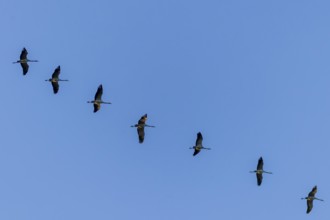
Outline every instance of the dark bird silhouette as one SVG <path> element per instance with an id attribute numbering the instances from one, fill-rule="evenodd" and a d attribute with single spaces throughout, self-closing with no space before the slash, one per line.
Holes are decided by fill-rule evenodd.
<path id="1" fill-rule="evenodd" d="M 16 64 L 14 63 L 20 63 L 22 67 L 23 71 L 23 75 L 26 75 L 29 69 L 28 61 L 29 62 L 38 62 L 38 60 L 29 60 L 27 57 L 28 52 L 27 52 L 26 48 L 23 48 L 23 49 L 20 56 L 20 60 L 19 60 L 15 62 L 12 63 Z"/>
<path id="2" fill-rule="evenodd" d="M 194 146 L 189 149 L 194 149 L 193 157 L 194 156 L 195 156 L 203 149 L 207 150 L 211 150 L 211 148 L 207 148 L 203 147 L 202 143 L 203 139 L 201 132 L 199 132 L 197 133 L 197 137 L 196 141 L 195 146 Z"/>
<path id="3" fill-rule="evenodd" d="M 69 81 L 67 80 L 59 79 L 59 76 L 61 69 L 59 65 L 54 71 L 53 75 L 52 73 L 52 78 L 44 81 L 50 81 L 52 85 L 54 94 L 57 94 L 59 90 L 59 83 L 57 82 L 62 81 Z"/>
<path id="4" fill-rule="evenodd" d="M 307 210 L 306 212 L 307 214 L 310 213 L 313 207 L 313 200 L 316 199 L 314 200 L 325 201 L 316 197 L 315 196 L 315 195 L 317 191 L 317 186 L 314 186 L 312 190 L 308 195 L 307 197 L 303 198 L 300 199 L 306 199 L 307 201 Z"/>
<path id="5" fill-rule="evenodd" d="M 100 108 L 102 103 L 103 104 L 113 104 L 110 102 L 106 102 L 102 101 L 102 99 L 103 89 L 102 84 L 100 84 L 95 95 L 94 100 L 86 102 L 89 103 L 93 103 L 94 105 L 94 113 L 97 112 Z"/>
<path id="6" fill-rule="evenodd" d="M 264 171 L 263 168 L 263 159 L 261 156 L 258 161 L 257 170 L 251 171 L 249 172 L 252 173 L 256 173 L 257 181 L 258 186 L 260 186 L 262 182 L 263 177 L 263 173 L 272 174 L 272 172 Z"/>
<path id="7" fill-rule="evenodd" d="M 137 131 L 139 139 L 139 143 L 143 143 L 145 135 L 144 128 L 147 127 L 156 127 L 151 125 L 146 124 L 147 116 L 147 114 L 144 115 L 139 119 L 138 124 L 133 125 L 130 127 L 137 127 Z"/>

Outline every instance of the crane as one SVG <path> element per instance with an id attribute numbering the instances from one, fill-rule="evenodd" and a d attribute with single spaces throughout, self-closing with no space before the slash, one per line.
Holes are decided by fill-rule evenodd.
<path id="1" fill-rule="evenodd" d="M 54 94 L 57 94 L 59 90 L 59 83 L 57 82 L 62 81 L 69 81 L 67 80 L 59 79 L 59 75 L 61 71 L 61 69 L 59 65 L 54 71 L 53 75 L 52 73 L 52 78 L 44 81 L 48 81 L 51 82 L 53 89 Z"/>
<path id="2" fill-rule="evenodd" d="M 197 136 L 197 137 L 196 141 L 195 146 L 194 146 L 188 149 L 194 149 L 193 157 L 194 156 L 195 156 L 203 149 L 207 150 L 211 150 L 211 148 L 207 148 L 202 145 L 203 137 L 200 131 L 199 133 L 198 131 Z"/>
<path id="3" fill-rule="evenodd" d="M 154 127 L 156 126 L 149 125 L 145 123 L 147 119 L 147 114 L 144 115 L 139 119 L 138 124 L 133 125 L 130 127 L 136 127 L 137 129 L 137 131 L 139 139 L 139 143 L 143 143 L 145 135 L 144 128 L 147 127 Z"/>
<path id="4" fill-rule="evenodd" d="M 89 103 L 93 103 L 94 107 L 94 113 L 96 113 L 100 108 L 102 103 L 103 104 L 113 104 L 110 102 L 106 102 L 102 101 L 102 99 L 103 89 L 102 84 L 100 84 L 95 95 L 94 100 L 86 102 Z"/>
<path id="5" fill-rule="evenodd" d="M 13 63 L 13 64 L 18 63 L 20 63 L 23 70 L 23 75 L 26 75 L 29 69 L 28 61 L 29 62 L 38 62 L 38 60 L 29 60 L 27 57 L 28 52 L 27 52 L 26 48 L 23 48 L 21 53 L 20 58 L 18 61 L 14 62 Z"/>
<path id="6" fill-rule="evenodd" d="M 272 174 L 272 172 L 264 171 L 263 168 L 263 159 L 261 156 L 258 161 L 257 170 L 251 171 L 249 172 L 252 173 L 256 173 L 257 181 L 258 186 L 260 186 L 262 182 L 263 177 L 263 173 Z"/>
<path id="7" fill-rule="evenodd" d="M 316 199 L 314 200 L 325 201 L 316 197 L 315 196 L 315 195 L 317 191 L 317 186 L 314 186 L 312 190 L 313 191 L 310 191 L 307 197 L 303 198 L 300 199 L 306 199 L 307 201 L 307 210 L 306 212 L 307 214 L 310 213 L 313 207 L 313 200 Z"/>

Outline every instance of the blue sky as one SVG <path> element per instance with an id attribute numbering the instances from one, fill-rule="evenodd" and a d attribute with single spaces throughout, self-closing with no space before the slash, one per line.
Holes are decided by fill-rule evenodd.
<path id="1" fill-rule="evenodd" d="M 2 102 L 1 114 L 0 165 L 0 219 L 12 220 L 105 219 L 127 220 L 238 219 L 326 219 L 328 207 L 330 178 L 328 174 L 330 146 L 330 64 L 329 1 L 246 1 L 130 0 L 116 1 L 14 0 L 0 2 L 0 22 L 2 29 L 1 59 L 2 75 L 0 94 Z M 139 145 L 136 130 L 129 127 L 148 112 L 148 123 L 157 127 L 146 129 L 145 143 Z M 11 63 L 17 60 L 23 47 L 27 48 L 30 59 L 38 59 L 40 63 L 31 63 L 29 73 L 23 77 L 21 67 Z M 114 104 L 104 106 L 94 115 L 92 105 L 85 103 L 93 98 L 97 87 L 103 83 L 103 99 Z M 306 215 L 306 202 L 299 199 L 307 195 L 314 185 L 318 186 L 318 196 L 327 202 L 315 202 L 311 216 Z M 248 171 L 255 169 L 259 156 L 264 158 L 264 169 L 272 171 L 275 175 L 265 175 L 262 187 L 257 186 L 255 176 Z M 58 65 L 61 65 L 61 77 L 71 81 L 60 83 L 60 92 L 54 96 L 48 79 Z M 198 131 L 203 133 L 205 146 L 213 148 L 194 157 L 188 148 L 194 145 Z"/>

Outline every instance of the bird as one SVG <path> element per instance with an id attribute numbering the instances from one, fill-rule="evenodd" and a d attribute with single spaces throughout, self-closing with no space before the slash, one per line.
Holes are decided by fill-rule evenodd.
<path id="1" fill-rule="evenodd" d="M 90 101 L 87 101 L 87 103 L 93 103 L 94 105 L 94 113 L 96 113 L 100 108 L 102 103 L 103 104 L 113 104 L 110 102 L 106 102 L 102 101 L 102 99 L 103 89 L 102 84 L 100 84 L 95 95 L 94 100 Z"/>
<path id="2" fill-rule="evenodd" d="M 207 150 L 211 150 L 211 148 L 209 148 L 203 147 L 202 143 L 203 139 L 203 137 L 200 131 L 199 133 L 198 131 L 197 136 L 197 137 L 195 146 L 194 146 L 188 149 L 194 149 L 193 157 L 194 156 L 195 156 L 203 149 Z"/>
<path id="3" fill-rule="evenodd" d="M 261 156 L 258 161 L 257 170 L 251 171 L 249 172 L 252 173 L 256 173 L 257 181 L 258 186 L 260 186 L 262 182 L 263 177 L 262 175 L 263 173 L 272 174 L 272 172 L 264 171 L 263 168 L 263 159 Z"/>
<path id="4" fill-rule="evenodd" d="M 145 123 L 147 119 L 147 114 L 145 114 L 139 119 L 138 124 L 133 125 L 130 127 L 136 127 L 137 129 L 137 131 L 139 139 L 139 143 L 142 144 L 144 140 L 145 135 L 144 128 L 147 127 L 156 127 L 152 125 L 149 125 Z"/>
<path id="5" fill-rule="evenodd" d="M 53 89 L 54 94 L 57 94 L 59 89 L 59 85 L 58 82 L 61 81 L 69 81 L 67 80 L 59 79 L 59 75 L 61 70 L 60 65 L 54 70 L 54 73 L 52 74 L 52 78 L 44 81 L 48 81 L 51 82 Z"/>
<path id="6" fill-rule="evenodd" d="M 314 186 L 311 192 L 309 192 L 308 196 L 304 198 L 300 198 L 302 199 L 306 199 L 307 201 L 307 210 L 306 212 L 307 214 L 310 213 L 313 207 L 313 200 L 315 199 L 321 201 L 325 201 L 316 197 L 315 196 L 315 195 L 317 191 L 317 186 Z"/>
<path id="7" fill-rule="evenodd" d="M 38 62 L 38 60 L 29 60 L 27 57 L 28 52 L 27 52 L 26 48 L 23 48 L 20 56 L 20 60 L 19 60 L 15 62 L 13 62 L 13 64 L 18 63 L 20 63 L 22 67 L 23 71 L 23 75 L 26 75 L 29 69 L 28 61 L 29 62 Z"/>

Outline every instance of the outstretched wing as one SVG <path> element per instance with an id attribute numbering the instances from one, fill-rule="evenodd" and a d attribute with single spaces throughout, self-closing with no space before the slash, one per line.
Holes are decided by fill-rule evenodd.
<path id="1" fill-rule="evenodd" d="M 23 70 L 23 75 L 26 75 L 29 69 L 29 67 L 28 63 L 20 63 Z"/>
<path id="2" fill-rule="evenodd" d="M 99 86 L 95 95 L 95 96 L 94 100 L 101 100 L 103 92 L 103 89 L 102 84 L 100 85 Z"/>
<path id="3" fill-rule="evenodd" d="M 28 53 L 26 49 L 27 48 L 23 48 L 21 53 L 20 56 L 20 60 L 24 60 L 27 59 L 27 55 Z"/>
<path id="4" fill-rule="evenodd" d="M 137 131 L 139 139 L 139 143 L 143 143 L 145 135 L 144 128 L 144 126 L 138 126 Z"/>
<path id="5" fill-rule="evenodd" d="M 196 145 L 194 146 L 198 146 L 202 145 L 203 138 L 201 132 L 198 132 L 197 134 Z"/>
<path id="6" fill-rule="evenodd" d="M 59 90 L 59 84 L 56 80 L 56 82 L 51 82 L 53 89 L 54 94 L 58 94 L 57 93 Z"/>
<path id="7" fill-rule="evenodd" d="M 308 195 L 308 197 L 314 197 L 317 191 L 317 186 L 314 186 L 312 190 Z"/>
<path id="8" fill-rule="evenodd" d="M 311 209 L 312 211 L 313 205 L 313 201 L 314 200 L 310 199 L 311 200 L 307 199 L 307 211 L 306 212 L 307 214 L 310 213 Z"/>
<path id="9" fill-rule="evenodd" d="M 98 111 L 100 109 L 101 105 L 99 103 L 95 103 L 93 104 L 94 108 L 94 113 Z"/>
<path id="10" fill-rule="evenodd" d="M 138 124 L 140 125 L 144 125 L 147 119 L 147 114 L 144 115 L 139 119 Z"/>
<path id="11" fill-rule="evenodd" d="M 202 150 L 198 149 L 195 148 L 193 155 L 194 156 L 195 156 Z"/>
<path id="12" fill-rule="evenodd" d="M 54 71 L 54 73 L 52 75 L 53 80 L 54 78 L 57 79 L 59 78 L 59 76 L 61 70 L 59 65 Z"/>
<path id="13" fill-rule="evenodd" d="M 257 170 L 263 170 L 263 159 L 261 156 L 258 161 Z"/>
<path id="14" fill-rule="evenodd" d="M 260 186 L 262 182 L 262 178 L 263 179 L 262 173 L 257 173 L 256 175 L 257 179 L 257 183 L 259 187 Z"/>

